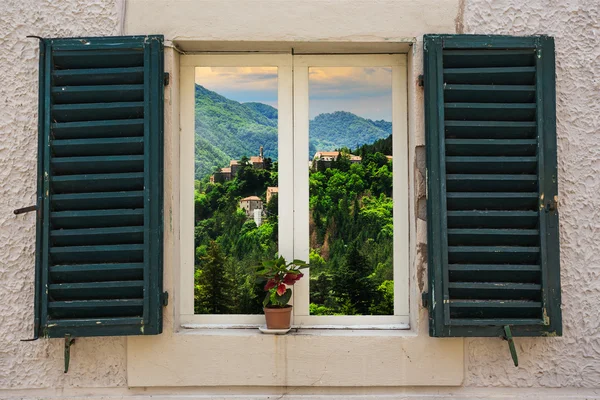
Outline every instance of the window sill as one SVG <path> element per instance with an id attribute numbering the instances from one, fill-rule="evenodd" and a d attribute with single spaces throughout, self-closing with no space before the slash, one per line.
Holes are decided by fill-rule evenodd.
<path id="1" fill-rule="evenodd" d="M 430 338 L 423 323 L 418 331 L 414 329 L 395 330 L 387 329 L 315 329 L 297 328 L 285 335 L 274 335 L 264 334 L 254 327 L 248 328 L 223 329 L 207 328 L 182 329 L 176 332 L 168 330 L 157 336 L 127 337 L 127 363 L 128 383 L 129 387 L 178 386 L 336 386 L 362 387 L 377 386 L 450 386 L 461 385 L 463 378 L 464 349 L 462 338 Z"/>
<path id="2" fill-rule="evenodd" d="M 393 335 L 397 333 L 401 335 L 412 334 L 417 334 L 410 330 L 409 324 L 388 324 L 386 325 L 353 325 L 349 326 L 339 325 L 305 325 L 297 326 L 293 325 L 288 335 L 361 335 L 369 333 L 380 333 L 386 335 Z M 225 335 L 232 331 L 243 334 L 263 334 L 257 329 L 263 325 L 255 324 L 183 324 L 179 333 L 200 334 L 216 334 Z"/>

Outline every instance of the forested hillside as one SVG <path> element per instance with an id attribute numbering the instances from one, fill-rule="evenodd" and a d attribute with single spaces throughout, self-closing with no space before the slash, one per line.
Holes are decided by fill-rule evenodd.
<path id="1" fill-rule="evenodd" d="M 277 123 L 278 113 L 277 109 L 266 104 L 253 102 L 240 103 L 227 98 L 196 84 L 196 108 L 195 112 L 196 124 L 196 179 L 202 179 L 218 168 L 227 166 L 230 160 L 238 160 L 243 156 L 258 155 L 258 149 L 263 146 L 265 156 L 277 162 Z M 393 130 L 391 122 L 381 120 L 377 121 L 363 118 L 349 112 L 340 111 L 319 115 L 310 121 L 310 132 L 309 155 L 311 159 L 316 151 L 329 151 L 339 148 L 355 148 L 366 143 L 371 143 L 389 136 Z"/>
<path id="2" fill-rule="evenodd" d="M 379 150 L 392 141 L 390 137 L 354 150 L 362 155 L 362 161 L 353 165 L 344 154 L 323 171 L 310 171 L 310 310 L 312 315 L 388 315 L 393 313 L 393 235 L 392 162 Z M 235 313 L 252 314 L 261 312 L 262 284 L 256 282 L 254 267 L 277 253 L 278 200 L 276 195 L 265 205 L 266 211 L 261 225 L 257 226 L 239 207 L 240 198 L 256 194 L 265 202 L 266 187 L 277 186 L 277 172 L 273 169 L 256 169 L 244 161 L 238 174 L 230 181 L 212 184 L 207 179 L 196 181 L 195 202 L 195 309 L 197 313 Z"/>

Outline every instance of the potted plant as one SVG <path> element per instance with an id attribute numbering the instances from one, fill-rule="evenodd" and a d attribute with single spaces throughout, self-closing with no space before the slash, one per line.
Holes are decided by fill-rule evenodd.
<path id="1" fill-rule="evenodd" d="M 301 260 L 297 260 L 287 263 L 283 256 L 271 260 L 263 261 L 261 268 L 257 273 L 258 277 L 266 281 L 264 288 L 266 294 L 263 303 L 267 329 L 289 329 L 291 325 L 291 316 L 292 306 L 288 304 L 292 294 L 291 286 L 304 276 L 301 270 L 308 267 L 307 263 Z"/>

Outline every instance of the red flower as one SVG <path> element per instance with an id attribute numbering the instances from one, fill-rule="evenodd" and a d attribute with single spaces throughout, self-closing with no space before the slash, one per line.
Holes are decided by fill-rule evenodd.
<path id="1" fill-rule="evenodd" d="M 277 286 L 277 281 L 275 279 L 272 279 L 268 280 L 264 288 L 265 291 L 267 291 Z"/>
<path id="2" fill-rule="evenodd" d="M 301 273 L 296 274 L 290 273 L 289 273 L 284 276 L 283 283 L 284 283 L 288 285 L 293 285 L 304 275 Z"/>
<path id="3" fill-rule="evenodd" d="M 284 295 L 286 291 L 286 287 L 285 284 L 279 284 L 279 286 L 277 288 L 277 294 L 280 296 Z"/>

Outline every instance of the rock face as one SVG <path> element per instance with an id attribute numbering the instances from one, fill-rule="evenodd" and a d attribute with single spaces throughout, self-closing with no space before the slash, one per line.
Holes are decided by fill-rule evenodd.
<path id="1" fill-rule="evenodd" d="M 470 339 L 465 342 L 467 353 L 466 385 L 477 386 L 528 387 L 532 386 L 596 388 L 600 386 L 600 322 L 597 305 L 600 301 L 600 253 L 597 249 L 600 238 L 600 148 L 599 143 L 600 123 L 600 47 L 598 43 L 600 24 L 600 3 L 593 0 L 534 1 L 506 0 L 465 0 L 462 5 L 464 33 L 523 35 L 543 34 L 554 36 L 556 48 L 557 117 L 561 267 L 563 315 L 563 338 L 517 338 L 520 368 L 512 366 L 505 341 L 489 339 Z"/>

